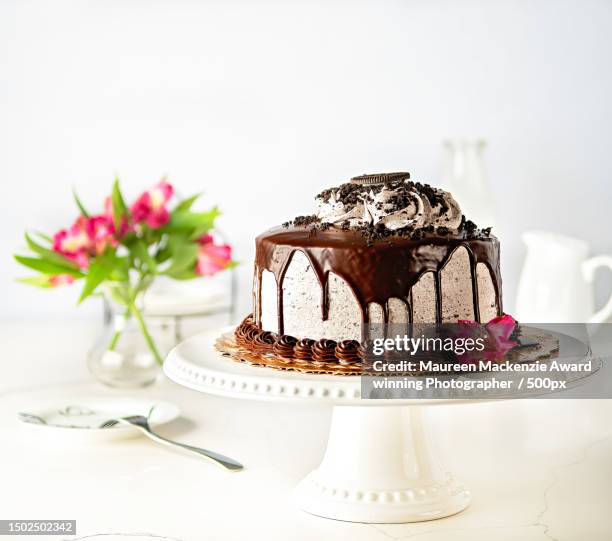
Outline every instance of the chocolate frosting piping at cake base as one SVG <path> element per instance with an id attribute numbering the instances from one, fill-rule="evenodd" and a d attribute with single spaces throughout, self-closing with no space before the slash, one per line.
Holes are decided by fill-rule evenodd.
<path id="1" fill-rule="evenodd" d="M 324 339 L 317 341 L 308 338 L 297 340 L 293 337 L 274 335 L 268 331 L 263 331 L 254 322 L 250 314 L 236 327 L 231 340 L 230 335 L 224 335 L 218 339 L 216 346 L 222 353 L 238 361 L 245 361 L 253 364 L 300 371 L 346 375 L 367 374 L 369 367 L 365 347 L 355 340 L 336 341 Z M 535 362 L 543 359 L 556 357 L 559 350 L 558 339 L 545 331 L 529 327 L 521 327 L 514 339 L 520 343 L 506 354 L 504 361 L 509 363 L 526 362 Z M 451 352 L 421 352 L 414 356 L 414 360 L 434 360 L 444 362 L 457 360 Z M 273 337 L 272 349 L 259 347 L 263 335 L 265 344 Z M 421 375 L 422 371 L 405 373 L 401 375 Z"/>

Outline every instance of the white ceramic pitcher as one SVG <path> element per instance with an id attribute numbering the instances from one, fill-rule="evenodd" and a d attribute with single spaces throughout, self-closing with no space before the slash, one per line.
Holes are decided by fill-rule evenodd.
<path id="1" fill-rule="evenodd" d="M 527 247 L 527 255 L 521 274 L 518 291 L 516 315 L 519 321 L 537 323 L 557 323 L 564 322 L 597 323 L 607 321 L 612 315 L 612 296 L 601 310 L 595 312 L 594 293 L 594 281 L 596 269 L 603 266 L 612 269 L 612 256 L 604 255 L 588 258 L 589 245 L 584 241 L 549 232 L 539 231 L 530 231 L 523 234 L 523 240 Z"/>

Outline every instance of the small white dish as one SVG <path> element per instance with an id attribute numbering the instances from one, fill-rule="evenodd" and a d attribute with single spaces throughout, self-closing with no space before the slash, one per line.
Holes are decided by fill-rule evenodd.
<path id="1" fill-rule="evenodd" d="M 17 414 L 18 421 L 25 427 L 33 428 L 39 434 L 45 433 L 55 436 L 65 436 L 89 439 L 113 439 L 119 436 L 136 435 L 141 432 L 126 425 L 118 424 L 109 428 L 99 428 L 107 420 L 134 415 L 141 415 L 148 416 L 151 411 L 149 421 L 152 428 L 168 423 L 176 419 L 180 413 L 179 407 L 172 403 L 151 399 L 114 398 L 110 397 L 74 397 L 76 398 L 59 399 L 49 402 L 23 406 Z"/>

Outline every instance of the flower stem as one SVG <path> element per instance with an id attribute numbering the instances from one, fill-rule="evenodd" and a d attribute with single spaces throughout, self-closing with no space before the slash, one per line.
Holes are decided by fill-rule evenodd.
<path id="1" fill-rule="evenodd" d="M 114 351 L 116 347 L 120 337 L 121 337 L 123 329 L 116 329 L 112 336 L 107 349 L 110 351 Z M 130 316 L 130 308 L 127 308 L 123 314 L 123 318 L 126 319 Z"/>
<path id="2" fill-rule="evenodd" d="M 152 337 L 149 332 L 141 312 L 133 301 L 129 306 L 130 311 L 135 317 L 139 325 L 141 331 L 149 348 L 155 359 L 160 366 L 163 365 L 163 360 L 154 342 Z"/>

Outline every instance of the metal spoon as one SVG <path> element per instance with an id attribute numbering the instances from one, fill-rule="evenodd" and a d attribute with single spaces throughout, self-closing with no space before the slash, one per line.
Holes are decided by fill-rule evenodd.
<path id="1" fill-rule="evenodd" d="M 109 420 L 101 424 L 99 428 L 109 428 L 119 424 L 136 427 L 153 440 L 166 445 L 180 448 L 195 453 L 224 468 L 230 471 L 239 471 L 245 467 L 238 462 L 230 458 L 215 452 L 189 445 L 173 441 L 161 436 L 153 431 L 149 425 L 148 418 L 142 415 L 133 415 Z"/>

